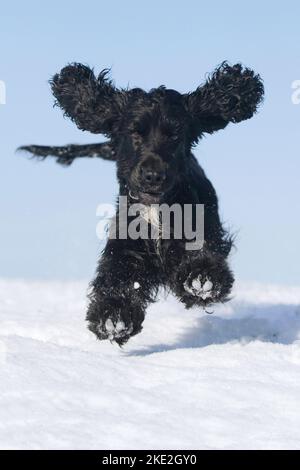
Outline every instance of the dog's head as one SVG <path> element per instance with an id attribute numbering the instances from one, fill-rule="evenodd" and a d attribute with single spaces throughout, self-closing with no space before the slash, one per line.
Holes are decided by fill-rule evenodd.
<path id="1" fill-rule="evenodd" d="M 205 133 L 212 133 L 223 128 L 230 122 L 239 122 L 253 116 L 263 96 L 263 86 L 260 77 L 251 70 L 243 67 L 239 64 L 232 67 L 224 62 L 208 79 L 204 84 L 191 93 L 185 94 L 161 86 L 146 92 L 139 88 L 118 90 L 108 77 L 108 71 L 104 70 L 96 77 L 91 69 L 81 64 L 73 64 L 66 67 L 58 74 L 54 76 L 51 85 L 57 103 L 80 129 L 107 135 L 113 144 L 118 168 L 118 177 L 133 198 L 148 202 L 161 201 L 165 194 L 173 190 L 177 182 L 188 169 L 191 147 Z"/>
<path id="2" fill-rule="evenodd" d="M 186 167 L 185 163 L 187 152 L 191 145 L 190 137 L 188 131 L 188 113 L 184 105 L 184 101 L 181 94 L 175 91 L 160 87 L 147 93 L 140 89 L 127 90 L 126 95 L 126 102 L 123 115 L 115 131 L 111 135 L 112 140 L 116 142 L 118 173 L 119 179 L 124 181 L 132 198 L 144 202 L 164 201 L 164 196 L 175 188 L 178 180 L 184 172 Z"/>

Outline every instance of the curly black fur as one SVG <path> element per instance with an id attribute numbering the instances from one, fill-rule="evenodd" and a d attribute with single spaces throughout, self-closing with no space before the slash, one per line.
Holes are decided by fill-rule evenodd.
<path id="1" fill-rule="evenodd" d="M 64 68 L 60 74 L 56 74 L 50 82 L 53 94 L 56 99 L 56 104 L 62 108 L 66 116 L 76 123 L 77 127 L 82 130 L 87 130 L 93 133 L 109 134 L 112 130 L 116 123 L 120 118 L 120 101 L 118 97 L 122 98 L 122 93 L 118 92 L 111 82 L 107 77 L 109 70 L 105 69 L 96 78 L 92 70 L 88 67 L 81 64 L 75 63 Z"/>
<path id="2" fill-rule="evenodd" d="M 119 195 L 128 197 L 128 206 L 138 201 L 146 206 L 164 203 L 171 204 L 205 204 L 204 246 L 200 250 L 187 251 L 184 238 L 178 240 L 173 237 L 158 240 L 109 239 L 100 260 L 95 279 L 91 285 L 90 300 L 87 316 L 90 330 L 100 339 L 109 339 L 121 345 L 134 335 L 141 331 L 147 305 L 155 300 L 160 285 L 170 289 L 187 308 L 195 306 L 205 307 L 214 303 L 227 301 L 233 282 L 233 275 L 226 262 L 232 246 L 232 238 L 221 224 L 218 212 L 218 201 L 214 188 L 191 152 L 192 146 L 206 133 L 212 133 L 227 126 L 230 122 L 235 123 L 251 118 L 262 100 L 264 91 L 262 81 L 253 71 L 238 64 L 231 66 L 224 62 L 208 79 L 204 84 L 191 93 L 182 94 L 162 86 L 146 92 L 140 88 L 118 90 L 108 77 L 108 70 L 103 70 L 97 78 L 89 67 L 77 63 L 69 65 L 53 78 L 51 84 L 56 103 L 80 129 L 103 134 L 110 138 L 109 142 L 87 146 L 68 146 L 64 148 L 30 146 L 22 148 L 40 157 L 56 156 L 58 162 L 67 165 L 80 156 L 98 156 L 116 161 L 120 188 Z"/>

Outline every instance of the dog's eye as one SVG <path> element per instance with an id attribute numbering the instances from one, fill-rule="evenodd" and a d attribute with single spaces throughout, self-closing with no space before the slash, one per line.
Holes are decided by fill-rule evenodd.
<path id="1" fill-rule="evenodd" d="M 139 136 L 143 137 L 147 135 L 147 130 L 146 126 L 138 125 L 140 126 L 137 126 L 134 133 L 138 135 Z"/>
<path id="2" fill-rule="evenodd" d="M 149 125 L 147 121 L 147 119 L 141 119 L 133 124 L 133 134 L 136 134 L 142 137 L 146 136 L 148 134 L 149 130 Z"/>
<path id="3" fill-rule="evenodd" d="M 138 130 L 135 129 L 132 133 L 133 136 L 137 138 L 139 138 L 143 136 L 142 132 Z"/>
<path id="4" fill-rule="evenodd" d="M 174 129 L 170 127 L 166 126 L 165 125 L 162 129 L 164 135 L 166 135 L 168 137 L 172 137 L 174 134 Z"/>
<path id="5" fill-rule="evenodd" d="M 180 126 L 176 123 L 165 123 L 162 127 L 162 131 L 164 136 L 165 136 L 170 140 L 175 142 L 178 140 L 180 132 Z"/>
<path id="6" fill-rule="evenodd" d="M 131 135 L 132 135 L 132 137 L 133 141 L 137 143 L 141 143 L 142 142 L 142 138 L 141 134 L 136 131 L 133 131 Z"/>
<path id="7" fill-rule="evenodd" d="M 143 141 L 142 136 L 135 131 L 132 131 L 131 135 L 132 141 L 132 143 L 135 149 L 138 150 L 142 145 Z"/>

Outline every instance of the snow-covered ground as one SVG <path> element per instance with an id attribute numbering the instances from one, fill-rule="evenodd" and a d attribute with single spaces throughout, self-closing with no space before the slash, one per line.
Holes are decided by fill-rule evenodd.
<path id="1" fill-rule="evenodd" d="M 226 305 L 217 307 L 212 316 L 198 310 L 187 311 L 171 297 L 163 298 L 150 308 L 142 333 L 135 337 L 122 350 L 108 342 L 98 342 L 85 326 L 85 295 L 87 284 L 83 282 L 30 282 L 1 280 L 0 285 L 0 448 L 11 449 L 136 449 L 143 448 L 172 449 L 300 449 L 300 288 L 256 285 L 240 285 L 236 287 L 234 299 Z"/>

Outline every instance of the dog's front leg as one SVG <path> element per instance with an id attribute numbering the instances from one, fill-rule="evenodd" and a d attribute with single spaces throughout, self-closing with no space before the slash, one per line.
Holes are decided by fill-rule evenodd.
<path id="1" fill-rule="evenodd" d="M 89 324 L 89 329 L 100 339 L 108 339 L 122 345 L 132 336 L 141 331 L 146 309 L 148 303 L 154 301 L 158 286 L 158 279 L 156 269 L 152 264 L 149 255 L 143 251 L 142 246 L 137 246 L 141 241 L 109 240 L 98 266 L 97 275 L 92 284 L 92 289 L 89 296 L 90 302 L 87 314 L 87 320 Z"/>

